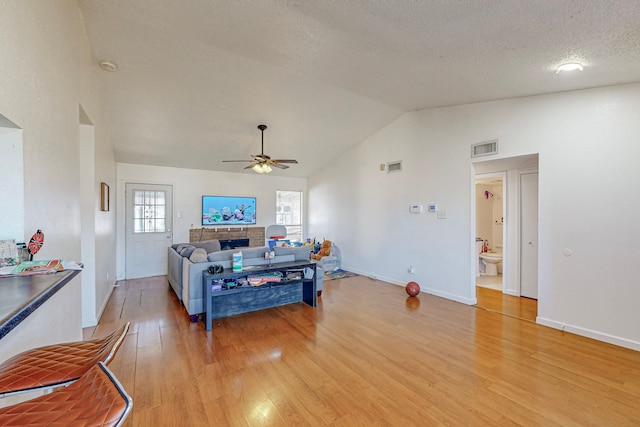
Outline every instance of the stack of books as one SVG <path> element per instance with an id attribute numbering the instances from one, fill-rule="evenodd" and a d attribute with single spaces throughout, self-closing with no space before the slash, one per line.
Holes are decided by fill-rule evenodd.
<path id="1" fill-rule="evenodd" d="M 282 279 L 282 274 L 278 272 L 273 273 L 267 273 L 252 275 L 247 278 L 250 285 L 255 286 L 259 286 L 268 283 L 280 282 Z"/>

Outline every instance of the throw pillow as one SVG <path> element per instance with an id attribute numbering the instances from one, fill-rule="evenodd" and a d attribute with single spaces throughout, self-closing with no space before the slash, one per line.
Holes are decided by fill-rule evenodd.
<path id="1" fill-rule="evenodd" d="M 190 245 L 184 245 L 178 252 L 181 256 L 186 257 L 190 257 L 193 252 L 196 248 L 194 246 Z"/>
<path id="2" fill-rule="evenodd" d="M 208 261 L 207 253 L 206 253 L 205 249 L 201 248 L 195 248 L 192 254 L 190 255 L 189 260 L 194 263 L 199 263 Z"/>

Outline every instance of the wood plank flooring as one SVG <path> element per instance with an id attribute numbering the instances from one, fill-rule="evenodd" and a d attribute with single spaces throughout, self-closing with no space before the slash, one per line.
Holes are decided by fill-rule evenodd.
<path id="1" fill-rule="evenodd" d="M 404 288 L 361 277 L 327 281 L 317 309 L 297 304 L 216 320 L 213 331 L 206 333 L 203 322 L 191 324 L 164 277 L 124 281 L 115 290 L 93 335 L 103 336 L 125 321 L 132 321 L 132 329 L 110 367 L 134 399 L 133 411 L 124 425 L 131 426 L 509 426 L 640 426 L 640 353 L 628 350 L 506 316 L 421 293 L 417 298 L 407 298 Z"/>
<path id="2" fill-rule="evenodd" d="M 476 289 L 477 307 L 483 309 L 529 321 L 535 322 L 537 315 L 537 300 L 523 297 L 518 297 L 505 294 L 498 290 L 477 286 Z"/>

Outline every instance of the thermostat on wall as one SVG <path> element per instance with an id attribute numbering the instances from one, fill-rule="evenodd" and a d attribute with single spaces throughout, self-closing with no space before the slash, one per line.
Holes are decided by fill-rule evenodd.
<path id="1" fill-rule="evenodd" d="M 420 214 L 422 211 L 422 206 L 418 204 L 412 204 L 414 205 L 410 205 L 410 213 L 415 214 Z"/>

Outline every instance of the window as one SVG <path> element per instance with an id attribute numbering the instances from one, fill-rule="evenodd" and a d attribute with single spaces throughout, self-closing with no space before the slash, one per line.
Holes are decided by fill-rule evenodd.
<path id="1" fill-rule="evenodd" d="M 287 239 L 291 241 L 298 241 L 302 242 L 303 237 L 302 232 L 302 192 L 294 191 L 277 191 L 276 198 L 276 224 L 285 225 L 287 232 Z"/>
<path id="2" fill-rule="evenodd" d="M 134 202 L 134 219 L 134 233 L 143 233 L 166 232 L 166 199 L 164 191 L 156 191 L 134 190 L 133 194 Z"/>

